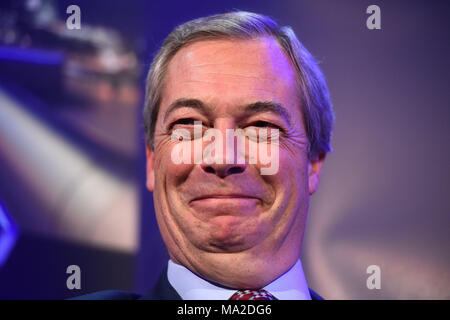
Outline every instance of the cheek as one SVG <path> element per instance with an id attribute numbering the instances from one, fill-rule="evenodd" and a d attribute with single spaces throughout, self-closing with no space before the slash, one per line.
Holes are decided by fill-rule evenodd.
<path id="1" fill-rule="evenodd" d="M 186 178 L 189 173 L 192 169 L 192 165 L 188 164 L 177 164 L 172 161 L 171 156 L 171 148 L 162 150 L 162 148 L 155 159 L 156 183 L 159 188 L 163 187 L 165 185 L 169 186 L 168 191 L 170 191 L 179 184 L 183 182 Z"/>
<path id="2" fill-rule="evenodd" d="M 279 168 L 278 173 L 271 178 L 268 176 L 269 180 L 270 179 L 276 180 L 274 182 L 278 184 L 280 188 L 284 190 L 289 193 L 300 193 L 308 191 L 307 159 L 300 150 L 298 154 L 293 154 L 291 150 L 280 148 L 279 159 Z"/>

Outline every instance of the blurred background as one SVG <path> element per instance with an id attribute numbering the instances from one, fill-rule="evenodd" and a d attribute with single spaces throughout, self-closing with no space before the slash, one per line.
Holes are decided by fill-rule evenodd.
<path id="1" fill-rule="evenodd" d="M 450 299 L 450 213 L 449 92 L 450 62 L 448 1 L 334 1 L 330 0 L 284 1 L 213 1 L 23 0 L 3 0 L 0 4 L 0 299 L 62 299 L 102 289 L 120 289 L 144 293 L 152 287 L 168 259 L 154 216 L 152 195 L 145 189 L 144 136 L 141 116 L 145 75 L 153 55 L 169 32 L 177 25 L 193 18 L 238 9 L 270 15 L 283 25 L 291 25 L 299 38 L 320 62 L 328 82 L 336 116 L 336 123 L 332 143 L 334 151 L 328 155 L 319 190 L 312 198 L 302 254 L 302 260 L 309 286 L 327 299 Z M 366 8 L 374 3 L 381 8 L 381 30 L 368 30 Z M 68 290 L 66 269 L 70 264 L 81 267 L 81 290 Z M 381 271 L 381 289 L 368 290 L 366 268 L 377 264 Z M 65 10 L 75 3 L 81 10 L 81 29 L 68 29 L 66 22 L 72 13 Z"/>

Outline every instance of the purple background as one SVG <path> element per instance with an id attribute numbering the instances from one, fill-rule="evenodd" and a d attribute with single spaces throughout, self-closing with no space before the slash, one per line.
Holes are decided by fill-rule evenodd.
<path id="1" fill-rule="evenodd" d="M 141 99 L 145 73 L 155 51 L 174 26 L 193 18 L 236 9 L 252 11 L 273 16 L 281 25 L 290 25 L 302 42 L 319 61 L 327 79 L 336 116 L 332 145 L 334 150 L 327 158 L 318 192 L 312 198 L 302 253 L 302 260 L 309 286 L 328 299 L 450 299 L 450 201 L 449 147 L 450 125 L 448 13 L 450 8 L 448 1 L 270 1 L 86 1 L 64 1 L 57 1 L 61 18 L 66 17 L 65 8 L 71 4 L 80 5 L 83 23 L 104 26 L 117 30 L 134 44 L 139 59 Z M 14 78 L 7 71 L 10 62 L 0 64 L 0 89 L 33 105 L 32 114 L 55 132 L 56 136 L 68 141 L 89 156 L 92 162 L 134 190 L 137 215 L 135 247 L 106 246 L 80 240 L 83 235 L 75 235 L 53 223 L 49 207 L 34 187 L 21 180 L 20 161 L 12 161 L 4 142 L 0 154 L 0 201 L 19 227 L 18 241 L 5 265 L 0 268 L 0 299 L 31 299 L 65 298 L 101 289 L 125 289 L 143 293 L 150 288 L 167 262 L 167 255 L 155 221 L 151 194 L 145 189 L 144 145 L 141 116 L 141 102 L 126 111 L 105 111 L 106 123 L 118 123 L 119 127 L 108 124 L 99 129 L 115 140 L 92 140 L 82 129 L 72 130 L 63 124 L 77 112 L 59 112 L 61 106 L 52 101 L 59 91 L 50 89 L 36 101 L 26 77 L 35 86 L 39 79 L 58 79 L 58 72 L 48 65 L 25 69 Z M 65 287 L 67 275 L 64 269 L 71 264 L 79 264 L 82 270 L 82 290 L 69 290 Z M 381 30 L 367 30 L 365 8 L 376 3 L 381 9 Z M 381 269 L 381 290 L 369 290 L 366 286 L 368 265 L 378 265 Z M 62 201 L 71 195 L 69 190 L 59 194 Z M 31 140 L 20 147 L 26 150 L 35 142 Z M 19 127 L 19 132 L 27 132 L 28 127 Z M 39 170 L 28 167 L 30 174 Z M 43 187 L 52 188 L 43 180 Z M 115 238 L 111 232 L 104 237 Z M 89 116 L 80 121 L 90 122 Z"/>

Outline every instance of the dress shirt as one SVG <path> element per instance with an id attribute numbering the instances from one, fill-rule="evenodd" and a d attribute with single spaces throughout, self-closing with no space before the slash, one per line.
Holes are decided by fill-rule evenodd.
<path id="1" fill-rule="evenodd" d="M 221 287 L 209 282 L 195 274 L 187 268 L 177 264 L 169 259 L 167 275 L 169 282 L 183 300 L 227 300 L 239 289 L 230 289 Z M 263 288 L 269 292 L 279 300 L 311 300 L 311 298 L 300 259 L 295 265 L 279 277 L 267 285 Z"/>

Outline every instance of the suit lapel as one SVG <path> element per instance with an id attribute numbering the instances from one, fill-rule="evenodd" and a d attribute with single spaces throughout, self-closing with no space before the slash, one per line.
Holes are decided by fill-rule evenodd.
<path id="1" fill-rule="evenodd" d="M 167 275 L 167 265 L 161 273 L 159 278 L 157 282 L 154 287 L 150 290 L 148 294 L 141 297 L 140 300 L 182 300 L 178 293 L 176 291 L 171 285 L 168 280 Z"/>
<path id="2" fill-rule="evenodd" d="M 153 288 L 149 291 L 147 295 L 144 295 L 138 299 L 140 300 L 183 300 L 180 296 L 176 291 L 171 285 L 168 280 L 167 275 L 167 265 L 161 273 L 159 278 L 157 282 Z M 323 298 L 311 289 L 309 290 L 312 300 L 323 300 Z"/>
<path id="3" fill-rule="evenodd" d="M 310 295 L 312 300 L 324 300 L 321 296 L 311 289 L 309 288 L 308 287 Z"/>

